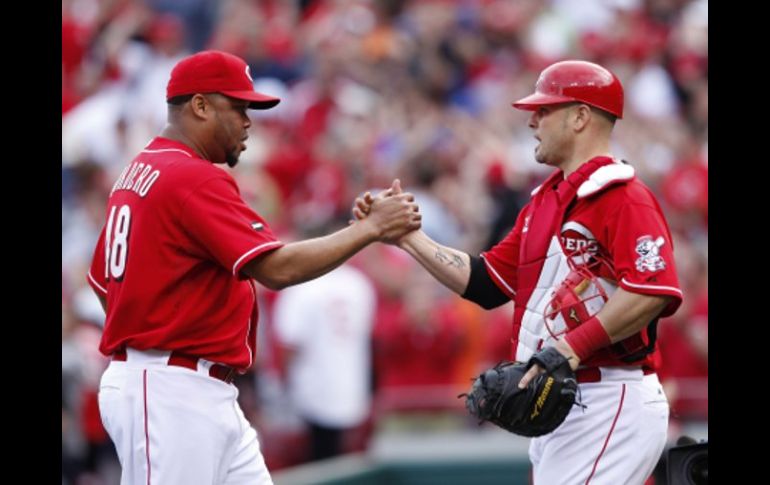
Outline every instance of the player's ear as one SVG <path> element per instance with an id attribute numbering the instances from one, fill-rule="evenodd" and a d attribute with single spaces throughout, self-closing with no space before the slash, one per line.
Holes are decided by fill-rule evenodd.
<path id="1" fill-rule="evenodd" d="M 209 100 L 202 94 L 197 93 L 193 95 L 190 101 L 190 106 L 193 114 L 197 117 L 203 118 L 207 117 L 209 108 Z"/>
<path id="2" fill-rule="evenodd" d="M 573 128 L 578 132 L 582 131 L 587 125 L 593 114 L 589 105 L 585 104 L 577 104 L 572 114 Z"/>

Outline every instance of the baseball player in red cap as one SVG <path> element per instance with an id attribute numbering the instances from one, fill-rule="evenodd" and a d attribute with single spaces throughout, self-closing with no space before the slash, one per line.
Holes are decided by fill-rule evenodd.
<path id="1" fill-rule="evenodd" d="M 106 321 L 99 351 L 113 358 L 100 383 L 99 404 L 103 422 L 115 445 L 122 467 L 122 484 L 272 484 L 255 433 L 237 403 L 237 388 L 231 384 L 234 374 L 243 373 L 254 362 L 258 313 L 255 280 L 272 289 L 279 289 L 326 274 L 373 241 L 391 241 L 420 226 L 420 216 L 410 194 L 377 199 L 368 218 L 325 237 L 285 244 L 277 239 L 266 222 L 243 202 L 234 179 L 215 164 L 236 165 L 251 123 L 246 109 L 269 109 L 280 100 L 254 91 L 247 64 L 238 57 L 219 51 L 204 51 L 181 60 L 174 68 L 167 88 L 168 124 L 126 167 L 113 186 L 107 205 L 107 219 L 97 243 L 87 278 L 106 310 Z M 390 192 L 401 191 L 396 180 Z"/>
<path id="2" fill-rule="evenodd" d="M 655 371 L 657 319 L 673 314 L 683 299 L 675 271 L 671 236 L 660 208 L 651 191 L 636 177 L 632 166 L 611 156 L 608 142 L 616 120 L 623 117 L 623 87 L 615 75 L 600 65 L 582 61 L 561 61 L 546 68 L 537 80 L 535 93 L 512 104 L 516 108 L 533 112 L 528 123 L 539 143 L 534 159 L 557 169 L 533 192 L 529 204 L 521 211 L 512 231 L 498 244 L 477 257 L 438 244 L 419 231 L 407 234 L 397 242 L 435 277 L 458 294 L 489 309 L 514 300 L 511 359 L 525 362 L 540 349 L 551 345 L 568 358 L 576 372 L 583 406 L 574 406 L 565 421 L 555 431 L 532 440 L 529 453 L 533 468 L 533 483 L 540 485 L 608 484 L 642 484 L 652 472 L 665 446 L 669 407 Z M 372 198 L 356 199 L 355 217 L 364 218 Z M 523 378 L 519 387 L 524 387 L 541 369 L 535 364 Z"/>

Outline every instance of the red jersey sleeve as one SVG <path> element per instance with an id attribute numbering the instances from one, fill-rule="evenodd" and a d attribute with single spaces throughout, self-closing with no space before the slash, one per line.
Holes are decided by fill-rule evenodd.
<path id="1" fill-rule="evenodd" d="M 107 284 L 105 270 L 106 272 L 106 255 L 104 247 L 105 232 L 107 228 L 103 228 L 97 242 L 89 271 L 87 275 L 87 280 L 89 284 L 98 295 L 107 296 Z"/>
<path id="2" fill-rule="evenodd" d="M 266 222 L 242 201 L 235 182 L 223 173 L 221 177 L 210 178 L 196 187 L 183 203 L 181 217 L 182 225 L 190 236 L 200 244 L 213 258 L 239 278 L 246 278 L 239 272 L 245 264 L 262 253 L 281 247 L 283 243 L 277 240 Z"/>
<path id="3" fill-rule="evenodd" d="M 665 317 L 674 313 L 681 303 L 682 299 L 674 261 L 672 239 L 666 223 L 660 210 L 655 203 L 626 202 L 615 214 L 615 220 L 610 222 L 607 227 L 609 250 L 612 255 L 619 286 L 629 292 L 653 295 L 667 295 L 675 298 L 665 309 L 661 315 Z"/>
<path id="4" fill-rule="evenodd" d="M 529 207 L 528 204 L 519 214 L 513 229 L 508 233 L 504 239 L 487 251 L 482 253 L 481 256 L 485 263 L 487 271 L 492 279 L 499 288 L 512 300 L 515 296 L 515 290 L 517 282 L 517 271 L 522 230 L 528 217 Z"/>

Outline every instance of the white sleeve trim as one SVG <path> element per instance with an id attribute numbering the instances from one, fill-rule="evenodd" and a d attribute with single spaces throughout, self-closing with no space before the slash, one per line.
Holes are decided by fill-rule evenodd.
<path id="1" fill-rule="evenodd" d="M 89 271 L 87 274 L 88 279 L 89 279 L 94 286 L 95 286 L 106 295 L 107 294 L 107 290 L 100 285 L 93 277 Z"/>
<path id="2" fill-rule="evenodd" d="M 680 297 L 684 294 L 682 292 L 679 288 L 668 286 L 646 285 L 635 284 L 630 282 L 624 278 L 620 281 L 624 284 L 629 286 L 633 288 L 646 289 L 666 291 L 677 293 Z"/>
<path id="3" fill-rule="evenodd" d="M 482 255 L 481 257 L 487 267 L 495 276 L 500 282 L 514 297 L 516 293 L 499 274 L 489 262 Z"/>
<path id="4" fill-rule="evenodd" d="M 250 250 L 241 256 L 234 264 L 232 270 L 234 276 L 238 275 L 237 274 L 237 269 L 240 263 L 246 258 L 255 252 L 259 251 L 267 247 L 275 246 L 279 246 L 283 244 L 282 242 L 278 241 L 273 241 L 266 243 L 262 244 Z"/>

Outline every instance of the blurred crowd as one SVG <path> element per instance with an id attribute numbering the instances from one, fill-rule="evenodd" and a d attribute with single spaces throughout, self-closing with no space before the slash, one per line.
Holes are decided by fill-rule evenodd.
<path id="1" fill-rule="evenodd" d="M 625 86 L 626 110 L 615 131 L 612 153 L 629 162 L 658 196 L 671 227 L 685 302 L 676 315 L 660 323 L 661 375 L 673 406 L 671 426 L 708 421 L 708 1 L 698 0 L 62 0 L 62 466 L 64 483 L 109 483 L 115 469 L 112 446 L 100 423 L 96 399 L 98 381 L 108 361 L 97 349 L 104 314 L 84 279 L 102 223 L 108 192 L 123 167 L 165 125 L 165 86 L 172 66 L 184 56 L 209 47 L 234 53 L 248 61 L 257 90 L 283 99 L 277 109 L 250 113 L 254 121 L 241 163 L 233 170 L 245 200 L 287 241 L 342 228 L 349 221 L 351 203 L 361 192 L 386 188 L 395 177 L 418 199 L 425 231 L 437 241 L 478 255 L 507 233 L 532 189 L 550 172 L 532 159 L 536 142 L 527 126 L 527 114 L 513 109 L 510 102 L 531 92 L 540 71 L 551 62 L 571 58 L 595 61 L 613 70 Z M 237 379 L 242 407 L 263 438 L 263 452 L 272 470 L 314 459 L 316 447 L 335 441 L 338 452 L 364 450 L 381 417 L 394 413 L 463 412 L 458 395 L 481 369 L 509 356 L 511 303 L 488 313 L 441 287 L 399 249 L 377 244 L 366 249 L 346 266 L 360 289 L 348 291 L 351 278 L 328 281 L 338 327 L 308 339 L 323 310 L 287 313 L 276 309 L 314 306 L 314 290 L 277 293 L 262 289 L 258 361 L 250 373 Z M 358 387 L 317 395 L 320 406 L 335 407 L 340 394 L 359 400 L 347 416 L 327 416 L 306 407 L 307 394 L 294 390 L 311 359 L 338 359 L 339 365 L 359 367 L 358 372 L 338 371 L 337 376 Z M 372 296 L 353 298 L 359 290 Z"/>

